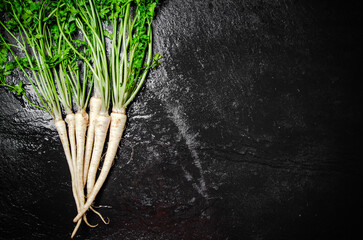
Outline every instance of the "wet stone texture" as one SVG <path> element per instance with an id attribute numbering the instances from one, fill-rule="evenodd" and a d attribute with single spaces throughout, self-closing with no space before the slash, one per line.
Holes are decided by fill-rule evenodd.
<path id="1" fill-rule="evenodd" d="M 362 46 L 358 40 L 358 5 L 331 1 L 252 0 L 184 0 L 165 0 L 154 23 L 154 40 L 156 51 L 164 56 L 162 66 L 150 73 L 145 87 L 129 109 L 127 127 L 114 165 L 107 181 L 96 202 L 100 212 L 112 221 L 106 226 L 92 213 L 88 214 L 90 223 L 100 223 L 96 229 L 90 229 L 83 225 L 75 239 L 151 239 L 245 239 L 350 239 L 361 228 L 358 220 L 361 216 L 362 188 L 358 183 L 362 180 L 361 145 L 358 139 L 361 135 L 362 111 L 360 104 L 362 96 L 357 84 L 360 76 Z M 4 89 L 0 89 L 0 239 L 68 239 L 74 227 L 72 220 L 76 213 L 66 161 L 50 116 L 34 108 Z"/>

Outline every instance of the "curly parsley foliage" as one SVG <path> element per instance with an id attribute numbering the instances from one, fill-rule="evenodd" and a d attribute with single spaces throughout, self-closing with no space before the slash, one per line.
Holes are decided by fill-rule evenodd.
<path id="1" fill-rule="evenodd" d="M 134 20 L 130 32 L 131 32 L 130 49 L 131 54 L 128 62 L 129 68 L 129 72 L 127 81 L 126 86 L 126 93 L 128 98 L 125 103 L 126 107 L 133 99 L 137 93 L 140 89 L 143 83 L 150 68 L 155 68 L 160 65 L 159 61 L 162 55 L 156 54 L 152 59 L 152 30 L 151 25 L 153 20 L 155 16 L 155 9 L 159 2 L 158 0 L 134 0 L 136 7 Z"/>
<path id="2" fill-rule="evenodd" d="M 127 107 L 139 91 L 143 83 L 150 68 L 156 67 L 159 65 L 158 61 L 162 56 L 157 54 L 152 59 L 152 31 L 151 27 L 152 21 L 155 15 L 155 9 L 159 2 L 158 0 L 93 0 L 98 14 L 105 26 L 111 25 L 113 30 L 111 34 L 105 29 L 102 33 L 111 40 L 110 73 L 112 81 L 113 99 L 113 106 L 117 108 Z"/>
<path id="3" fill-rule="evenodd" d="M 137 5 L 136 14 L 135 19 L 136 19 L 135 23 L 133 27 L 133 34 L 130 47 L 134 51 L 131 68 L 130 79 L 128 83 L 128 90 L 132 89 L 139 78 L 142 71 L 150 66 L 145 66 L 145 54 L 147 50 L 149 44 L 151 40 L 151 24 L 153 19 L 155 15 L 155 8 L 159 1 L 153 1 L 139 0 L 135 1 Z M 157 55 L 153 59 L 157 61 L 161 55 Z"/>
<path id="4" fill-rule="evenodd" d="M 5 21 L 0 21 L 0 26 L 3 32 L 7 32 L 7 37 L 12 38 L 15 43 L 11 44 L 2 35 L 0 41 L 3 47 L 1 48 L 0 75 L 2 86 L 5 86 L 5 77 L 10 75 L 12 70 L 17 67 L 23 71 L 30 83 L 34 88 L 43 106 L 43 107 L 35 106 L 47 111 L 52 115 L 57 118 L 61 117 L 60 101 L 65 108 L 71 108 L 72 104 L 70 91 L 72 91 L 70 83 L 66 83 L 70 79 L 64 77 L 78 70 L 78 62 L 79 58 L 68 45 L 61 35 L 56 16 L 57 8 L 61 1 L 63 6 L 69 1 L 65 0 L 0 0 L 0 10 L 4 12 L 6 16 Z M 63 13 L 62 21 L 62 27 L 65 33 L 69 36 L 75 35 L 77 29 L 74 18 L 72 20 L 72 8 L 68 8 L 67 12 Z M 26 96 L 21 81 L 18 84 L 8 89 L 19 94 Z M 25 54 L 25 58 L 18 58 L 14 53 L 15 49 Z M 14 61 L 5 63 L 9 52 L 14 56 Z M 81 40 L 72 40 L 79 47 L 85 47 Z M 32 73 L 32 79 L 24 69 L 29 69 Z"/>
<path id="5" fill-rule="evenodd" d="M 6 78 L 11 75 L 13 70 L 17 67 L 17 64 L 15 60 L 11 61 L 8 61 L 8 58 L 9 50 L 6 44 L 0 44 L 0 87 L 5 87 L 10 91 L 16 94 L 17 95 L 25 95 L 25 90 L 23 87 L 23 82 L 21 81 L 20 80 L 18 84 L 11 84 L 7 83 Z M 3 39 L 3 36 L 1 36 L 1 39 Z"/>
<path id="6" fill-rule="evenodd" d="M 14 68 L 18 67 L 25 72 L 25 68 L 30 69 L 34 76 L 34 82 L 27 76 L 37 93 L 45 108 L 50 112 L 60 110 L 57 96 L 55 96 L 58 90 L 61 96 L 62 105 L 71 106 L 69 94 L 70 89 L 80 83 L 70 82 L 56 87 L 54 79 L 55 71 L 64 71 L 64 73 L 78 73 L 79 60 L 84 61 L 86 76 L 89 81 L 96 79 L 95 90 L 104 94 L 107 101 L 110 89 L 112 93 L 113 106 L 119 107 L 127 107 L 141 88 L 149 70 L 158 66 L 161 55 L 157 54 L 152 58 L 152 21 L 155 15 L 155 8 L 159 4 L 159 0 L 4 0 L 0 0 L 0 11 L 5 11 L 7 16 L 5 22 L 0 22 L 1 26 L 12 38 L 16 39 L 16 45 L 7 43 L 2 37 L 3 46 L 0 51 L 0 76 L 2 84 Z M 26 56 L 18 60 L 10 49 L 14 48 L 23 51 Z M 106 37 L 111 40 L 111 57 L 106 54 Z M 7 55 L 10 51 L 16 60 L 7 63 Z M 112 32 L 108 31 L 105 26 L 112 26 Z M 80 37 L 74 37 L 77 33 L 82 32 Z M 25 93 L 16 88 L 17 93 Z M 49 79 L 45 84 L 42 79 Z M 59 77 L 55 76 L 55 80 L 59 81 Z M 72 81 L 68 77 L 67 81 Z"/>

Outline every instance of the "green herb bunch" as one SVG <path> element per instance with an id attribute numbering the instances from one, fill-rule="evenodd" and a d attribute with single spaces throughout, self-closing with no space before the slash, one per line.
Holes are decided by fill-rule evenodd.
<path id="1" fill-rule="evenodd" d="M 68 112 L 72 107 L 72 91 L 76 91 L 75 86 L 80 83 L 75 79 L 79 66 L 79 57 L 73 51 L 61 35 L 60 28 L 69 36 L 74 36 L 76 32 L 76 27 L 70 15 L 66 15 L 62 18 L 60 27 L 57 23 L 56 12 L 59 1 L 53 0 L 44 0 L 40 1 L 26 0 L 13 0 L 11 1 L 1 0 L 1 10 L 6 12 L 6 21 L 1 21 L 0 24 L 5 35 L 1 35 L 0 41 L 1 45 L 1 62 L 0 70 L 1 86 L 7 86 L 9 90 L 14 91 L 19 95 L 21 94 L 27 99 L 21 80 L 18 84 L 10 85 L 6 83 L 6 78 L 11 75 L 12 71 L 17 68 L 22 71 L 37 93 L 41 106 L 31 104 L 50 113 L 53 117 L 57 119 L 61 118 L 61 104 Z M 78 48 L 83 47 L 81 39 L 71 40 L 78 44 Z M 14 60 L 6 63 L 9 53 L 13 56 Z M 9 43 L 5 36 L 11 39 L 15 44 Z M 87 56 L 87 48 L 85 48 L 82 55 Z M 20 59 L 19 54 L 26 55 Z M 89 80 L 89 74 L 86 74 L 87 80 Z M 32 72 L 32 78 L 28 73 Z M 85 94 L 85 86 L 82 91 Z"/>
<path id="2" fill-rule="evenodd" d="M 4 87 L 19 96 L 24 98 L 33 106 L 47 112 L 52 116 L 64 150 L 71 175 L 73 195 L 76 203 L 78 214 L 73 221 L 77 223 L 72 235 L 76 233 L 82 221 L 92 227 L 87 221 L 86 212 L 90 209 L 103 218 L 91 205 L 105 181 L 114 160 L 126 122 L 126 110 L 143 86 L 149 70 L 158 66 L 161 55 L 153 53 L 152 24 L 159 0 L 0 0 L 0 12 L 5 13 L 0 20 L 0 87 Z M 23 83 L 14 72 L 23 74 L 33 88 L 38 98 L 37 103 L 33 103 L 27 96 Z M 101 171 L 97 174 L 108 130 L 109 130 L 109 140 Z M 67 127 L 63 117 L 64 113 L 66 114 Z M 89 114 L 87 112 L 87 106 L 90 101 Z M 108 113 L 112 105 L 112 114 Z M 85 185 L 87 185 L 87 194 L 85 194 Z"/>

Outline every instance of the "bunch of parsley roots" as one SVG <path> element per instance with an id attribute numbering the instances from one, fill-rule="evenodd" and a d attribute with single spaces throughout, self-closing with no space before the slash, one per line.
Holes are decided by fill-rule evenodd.
<path id="1" fill-rule="evenodd" d="M 73 220 L 76 225 L 71 237 L 75 235 L 83 219 L 88 226 L 93 227 L 87 220 L 86 213 L 90 210 L 95 213 L 107 224 L 102 215 L 91 206 L 105 181 L 113 163 L 126 123 L 126 110 L 142 87 L 150 69 L 158 66 L 161 55 L 152 53 L 152 23 L 159 0 L 0 0 L 1 19 L 0 24 L 0 86 L 24 98 L 31 106 L 48 112 L 52 117 L 63 147 L 72 180 L 72 190 L 78 214 Z M 34 90 L 33 99 L 27 96 L 23 82 L 14 80 L 22 73 Z M 104 148 L 107 133 L 109 135 L 107 149 L 104 154 Z M 104 156 L 103 164 L 99 163 Z"/>

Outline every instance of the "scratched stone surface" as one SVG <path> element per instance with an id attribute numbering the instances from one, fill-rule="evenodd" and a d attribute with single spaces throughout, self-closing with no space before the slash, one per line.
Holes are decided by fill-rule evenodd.
<path id="1" fill-rule="evenodd" d="M 115 162 L 107 181 L 95 203 L 102 214 L 110 219 L 110 225 L 105 225 L 92 213 L 88 214 L 90 223 L 99 224 L 94 230 L 82 225 L 75 239 L 127 239 L 131 240 L 208 239 L 352 239 L 353 234 L 359 231 L 360 225 L 356 218 L 361 216 L 362 170 L 361 152 L 362 94 L 357 84 L 360 77 L 362 46 L 358 39 L 359 7 L 353 3 L 332 1 L 240 0 L 165 0 L 159 9 L 154 24 L 154 41 L 156 52 L 163 55 L 162 65 L 149 74 L 145 87 L 129 109 L 127 127 Z M 74 227 L 72 220 L 76 213 L 66 161 L 50 116 L 30 106 L 20 98 L 0 88 L 0 239 L 68 239 Z M 27 84 L 30 97 L 34 100 L 34 94 Z"/>

